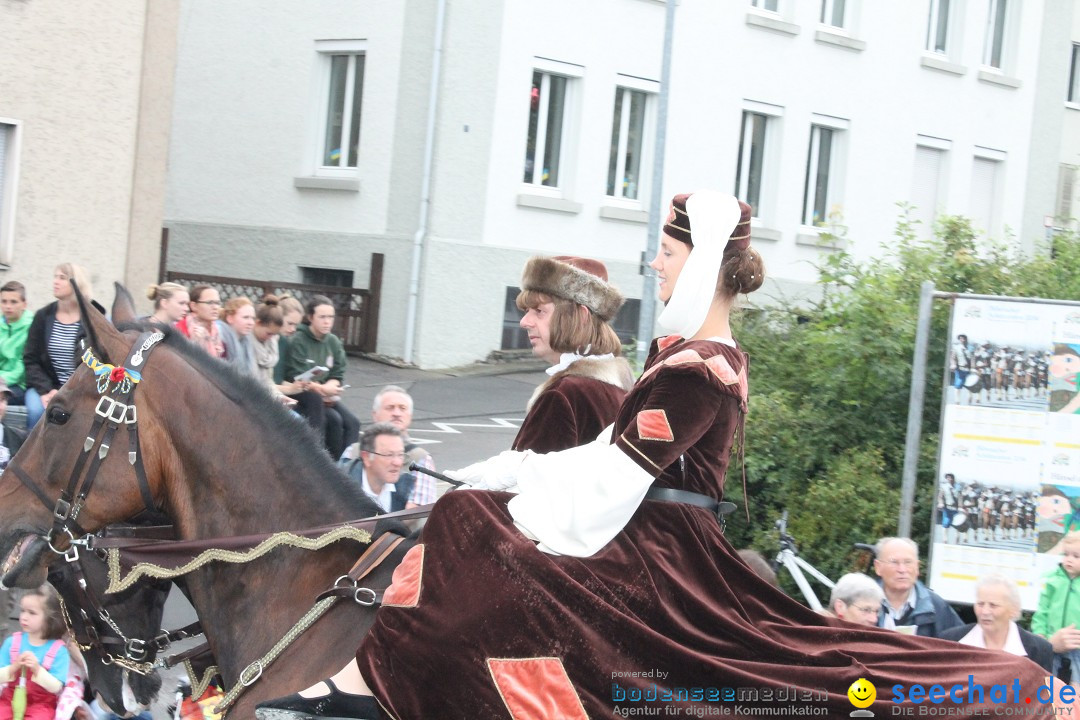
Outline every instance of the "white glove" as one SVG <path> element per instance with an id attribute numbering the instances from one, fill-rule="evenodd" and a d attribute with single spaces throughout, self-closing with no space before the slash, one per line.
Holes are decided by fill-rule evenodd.
<path id="1" fill-rule="evenodd" d="M 467 483 L 472 489 L 495 490 L 510 490 L 516 487 L 518 469 L 525 458 L 533 454 L 531 451 L 504 451 L 498 455 L 483 461 L 446 473 L 450 478 Z"/>

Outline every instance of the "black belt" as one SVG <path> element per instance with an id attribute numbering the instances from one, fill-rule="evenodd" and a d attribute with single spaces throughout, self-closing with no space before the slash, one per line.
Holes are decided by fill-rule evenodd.
<path id="1" fill-rule="evenodd" d="M 647 492 L 644 499 L 651 500 L 688 504 L 704 508 L 715 514 L 722 528 L 726 525 L 726 516 L 736 509 L 736 504 L 726 501 L 720 501 L 705 495 L 693 492 L 675 489 L 652 486 Z"/>

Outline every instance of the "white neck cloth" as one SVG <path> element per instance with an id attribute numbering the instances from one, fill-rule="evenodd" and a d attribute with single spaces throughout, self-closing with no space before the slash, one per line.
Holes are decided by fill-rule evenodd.
<path id="1" fill-rule="evenodd" d="M 687 213 L 690 218 L 692 235 L 694 245 L 678 277 L 672 295 L 658 319 L 659 325 L 669 334 L 675 334 L 690 339 L 702 328 L 715 296 L 724 250 L 731 235 L 741 218 L 741 210 L 737 199 L 731 195 L 711 190 L 695 191 L 687 200 Z"/>

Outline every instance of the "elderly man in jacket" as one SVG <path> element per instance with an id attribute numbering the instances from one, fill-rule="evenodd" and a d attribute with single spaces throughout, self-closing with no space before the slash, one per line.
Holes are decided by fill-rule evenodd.
<path id="1" fill-rule="evenodd" d="M 963 624 L 956 612 L 938 595 L 918 580 L 919 570 L 918 545 L 908 538 L 887 537 L 879 540 L 876 547 L 875 571 L 880 579 L 884 595 L 877 625 L 883 628 L 904 630 L 913 627 L 914 633 L 921 636 L 938 637 L 945 631 Z"/>

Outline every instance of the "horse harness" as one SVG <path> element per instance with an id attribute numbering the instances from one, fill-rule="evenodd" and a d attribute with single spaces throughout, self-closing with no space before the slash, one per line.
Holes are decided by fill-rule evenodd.
<path id="1" fill-rule="evenodd" d="M 145 509 L 152 513 L 158 512 L 148 481 L 139 446 L 137 412 L 133 397 L 142 374 L 138 369 L 145 364 L 151 352 L 165 336 L 159 330 L 142 333 L 132 346 L 124 363 L 119 366 L 103 363 L 94 355 L 92 348 L 86 348 L 81 359 L 97 376 L 97 387 L 101 396 L 95 408 L 95 417 L 66 487 L 55 502 L 15 463 L 9 466 L 16 476 L 52 513 L 53 525 L 45 539 L 51 550 L 66 561 L 60 571 L 70 579 L 78 601 L 74 616 L 65 604 L 63 610 L 76 641 L 83 650 L 95 649 L 105 664 L 115 663 L 131 671 L 146 675 L 153 670 L 156 656 L 175 641 L 199 635 L 201 630 L 198 622 L 177 630 L 162 632 L 152 638 L 128 638 L 113 619 L 86 578 L 79 548 L 90 551 L 93 537 L 104 537 L 121 532 L 107 528 L 98 536 L 92 536 L 79 525 L 77 518 L 94 485 L 101 464 L 108 455 L 117 432 L 122 426 L 128 430 L 128 460 L 135 472 Z M 68 539 L 68 549 L 58 549 L 58 542 L 66 535 Z M 138 528 L 131 528 L 126 535 L 138 534 Z M 85 467 L 86 473 L 80 486 L 79 480 Z M 100 630 L 99 620 L 109 629 Z M 161 527 L 155 529 L 161 538 Z M 171 526 L 166 529 L 171 537 Z"/>
<path id="2" fill-rule="evenodd" d="M 133 345 L 123 365 L 115 366 L 100 361 L 89 347 L 83 352 L 82 361 L 97 375 L 97 387 L 101 396 L 95 408 L 95 417 L 78 459 L 74 466 L 66 488 L 62 490 L 59 498 L 53 504 L 42 489 L 16 464 L 9 465 L 20 481 L 53 513 L 53 526 L 45 538 L 51 550 L 71 562 L 78 558 L 78 545 L 84 545 L 89 534 L 78 524 L 77 519 L 92 489 L 102 462 L 108 455 L 118 428 L 127 427 L 128 443 L 128 461 L 133 466 L 146 510 L 152 513 L 157 511 L 139 449 L 137 411 L 133 397 L 142 375 L 138 369 L 145 363 L 153 350 L 165 336 L 159 331 L 142 333 Z M 66 551 L 58 549 L 57 543 L 65 534 L 70 542 Z M 85 466 L 86 472 L 80 486 L 79 480 Z"/>

